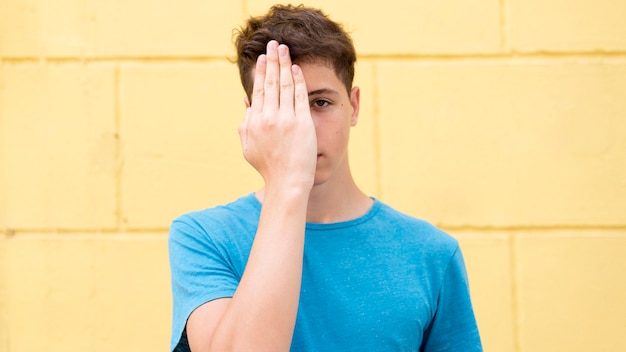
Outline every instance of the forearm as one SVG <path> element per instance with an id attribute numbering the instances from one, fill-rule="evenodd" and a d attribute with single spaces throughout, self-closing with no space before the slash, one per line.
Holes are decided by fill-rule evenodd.
<path id="1" fill-rule="evenodd" d="M 308 191 L 304 188 L 287 189 L 283 187 L 266 188 L 258 228 L 245 271 L 235 294 L 214 332 L 211 342 L 211 350 L 220 351 L 234 350 L 239 351 L 251 350 L 260 351 L 288 351 L 291 341 L 297 312 L 301 282 L 306 210 L 308 199 Z"/>
<path id="2" fill-rule="evenodd" d="M 289 351 L 298 308 L 304 247 L 304 235 L 309 194 L 313 185 L 316 167 L 317 141 L 309 104 L 306 82 L 299 66 L 292 64 L 287 47 L 272 40 L 267 45 L 267 52 L 257 57 L 252 101 L 246 111 L 246 116 L 239 129 L 244 157 L 259 173 L 265 181 L 263 203 L 256 235 L 244 272 L 234 295 L 228 304 L 208 339 L 210 351 Z"/>

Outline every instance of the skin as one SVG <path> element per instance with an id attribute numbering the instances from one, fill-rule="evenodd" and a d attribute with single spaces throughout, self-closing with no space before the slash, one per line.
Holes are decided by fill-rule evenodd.
<path id="1" fill-rule="evenodd" d="M 374 202 L 358 189 L 351 176 L 347 154 L 349 131 L 358 121 L 360 93 L 358 87 L 353 88 L 349 96 L 344 86 L 330 67 L 315 63 L 292 65 L 287 47 L 271 40 L 267 46 L 267 53 L 257 59 L 251 105 L 246 102 L 246 116 L 239 129 L 244 158 L 263 176 L 265 186 L 255 194 L 263 204 L 257 231 L 245 271 L 234 296 L 205 303 L 193 312 L 187 322 L 187 333 L 192 351 L 288 351 L 291 343 L 298 305 L 302 270 L 305 222 L 327 223 L 349 220 L 365 214 Z"/>

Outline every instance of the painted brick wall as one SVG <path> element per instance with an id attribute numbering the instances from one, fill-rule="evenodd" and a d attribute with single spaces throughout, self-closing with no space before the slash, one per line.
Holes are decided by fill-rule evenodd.
<path id="1" fill-rule="evenodd" d="M 465 255 L 478 319 L 487 351 L 625 351 L 626 235 L 626 0 L 554 0 L 404 1 L 316 1 L 307 4 L 323 8 L 352 32 L 359 55 L 356 82 L 362 89 L 360 124 L 353 130 L 350 154 L 358 183 L 369 193 L 409 213 L 435 223 L 460 239 Z M 168 224 L 180 213 L 222 203 L 260 187 L 260 179 L 241 157 L 236 129 L 244 114 L 243 94 L 232 58 L 231 32 L 250 14 L 262 14 L 273 2 L 257 0 L 228 1 L 66 0 L 0 0 L 0 351 L 161 351 L 168 345 L 171 309 L 166 241 Z"/>

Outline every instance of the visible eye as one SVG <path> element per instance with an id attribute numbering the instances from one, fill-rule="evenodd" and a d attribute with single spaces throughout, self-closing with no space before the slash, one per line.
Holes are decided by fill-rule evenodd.
<path id="1" fill-rule="evenodd" d="M 326 107 L 330 105 L 331 104 L 328 100 L 322 99 L 319 99 L 315 100 L 311 103 L 312 107 L 317 107 L 321 108 L 322 107 Z"/>

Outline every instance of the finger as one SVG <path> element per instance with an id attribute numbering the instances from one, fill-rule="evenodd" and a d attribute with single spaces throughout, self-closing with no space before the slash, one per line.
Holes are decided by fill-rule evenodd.
<path id="1" fill-rule="evenodd" d="M 294 87 L 294 109 L 297 117 L 310 116 L 310 109 L 308 99 L 308 94 L 305 79 L 300 66 L 296 65 L 292 65 L 291 70 L 293 75 Z"/>
<path id="2" fill-rule="evenodd" d="M 264 87 L 266 71 L 266 54 L 261 54 L 257 59 L 255 70 L 255 74 L 253 86 L 252 98 L 251 107 L 255 112 L 259 112 L 263 110 L 264 92 Z"/>
<path id="3" fill-rule="evenodd" d="M 275 40 L 271 40 L 267 45 L 267 62 L 264 85 L 264 97 L 263 110 L 265 111 L 272 112 L 277 111 L 279 102 L 279 71 L 278 54 L 277 50 L 278 44 Z"/>
<path id="4" fill-rule="evenodd" d="M 292 65 L 288 47 L 281 44 L 278 48 L 279 63 L 280 71 L 280 83 L 279 102 L 281 111 L 290 112 L 288 113 L 293 114 L 294 95 L 294 84 L 291 69 Z"/>

